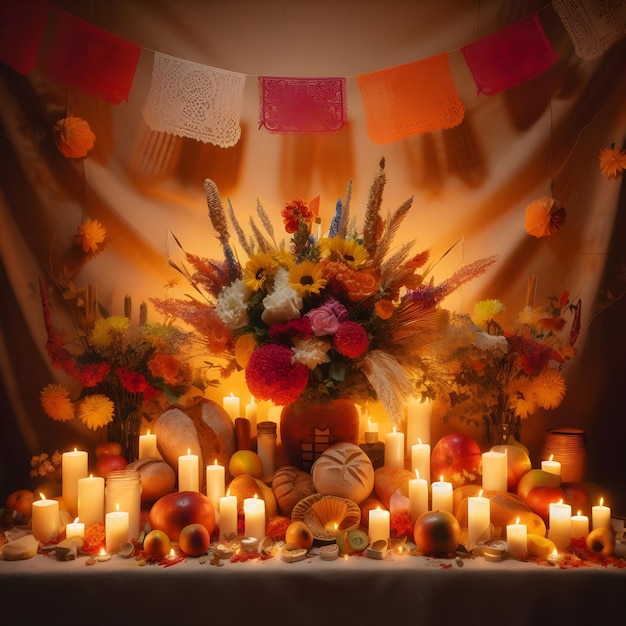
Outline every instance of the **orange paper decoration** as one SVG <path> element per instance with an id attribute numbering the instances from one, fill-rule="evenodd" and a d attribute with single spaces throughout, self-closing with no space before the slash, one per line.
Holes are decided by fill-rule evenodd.
<path id="1" fill-rule="evenodd" d="M 55 124 L 54 131 L 55 140 L 58 148 L 65 157 L 69 158 L 83 158 L 93 148 L 95 141 L 95 136 L 90 127 L 87 121 L 79 117 L 71 115 L 60 120 Z"/>
<path id="2" fill-rule="evenodd" d="M 532 202 L 526 207 L 525 226 L 526 230 L 529 234 L 538 238 L 550 235 L 559 230 L 564 223 L 566 218 L 566 212 L 564 207 L 557 201 L 549 197 L 543 197 Z"/>

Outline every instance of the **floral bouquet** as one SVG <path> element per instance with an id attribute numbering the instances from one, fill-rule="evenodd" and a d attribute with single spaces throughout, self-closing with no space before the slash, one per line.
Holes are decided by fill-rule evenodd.
<path id="1" fill-rule="evenodd" d="M 246 236 L 229 201 L 227 210 L 223 207 L 217 187 L 210 179 L 205 181 L 209 217 L 222 247 L 224 259 L 214 260 L 184 252 L 186 265 L 169 263 L 185 276 L 197 293 L 185 299 L 151 299 L 156 309 L 191 325 L 203 338 L 206 353 L 222 360 L 218 366 L 223 377 L 244 369 L 246 382 L 253 397 L 283 406 L 298 400 L 317 404 L 331 399 L 348 398 L 360 404 L 379 400 L 394 424 L 401 422 L 404 402 L 411 395 L 433 396 L 444 373 L 429 351 L 447 318 L 440 302 L 465 282 L 485 272 L 496 260 L 494 256 L 471 263 L 437 285 L 429 275 L 433 267 L 428 250 L 412 253 L 414 241 L 392 249 L 393 240 L 412 204 L 411 198 L 385 218 L 381 215 L 382 195 L 386 181 L 383 159 L 369 192 L 363 225 L 360 229 L 350 214 L 351 186 L 349 182 L 344 199 L 338 201 L 327 235 L 321 235 L 318 216 L 319 198 L 307 203 L 300 198 L 288 203 L 282 211 L 283 224 L 290 241 L 279 240 L 262 204 L 257 200 L 258 223 L 250 219 L 251 237 Z M 235 233 L 238 251 L 230 232 Z"/>

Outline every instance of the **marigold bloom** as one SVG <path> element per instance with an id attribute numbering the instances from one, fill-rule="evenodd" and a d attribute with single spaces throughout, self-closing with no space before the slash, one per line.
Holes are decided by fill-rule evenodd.
<path id="1" fill-rule="evenodd" d="M 609 147 L 611 148 L 603 148 L 599 154 L 599 160 L 601 173 L 605 175 L 610 180 L 619 178 L 626 167 L 626 150 L 620 150 L 614 146 Z"/>
<path id="2" fill-rule="evenodd" d="M 76 243 L 80 244 L 84 252 L 96 253 L 100 244 L 103 243 L 106 237 L 106 229 L 99 221 L 88 219 L 82 224 L 78 226 L 76 237 Z"/>
<path id="3" fill-rule="evenodd" d="M 63 422 L 71 420 L 75 417 L 75 408 L 70 398 L 70 391 L 61 385 L 55 384 L 49 384 L 44 387 L 40 394 L 40 402 L 46 414 L 54 420 Z"/>
<path id="4" fill-rule="evenodd" d="M 114 404 L 108 397 L 102 394 L 94 394 L 85 397 L 80 403 L 78 410 L 78 416 L 87 427 L 94 430 L 104 426 L 113 420 L 114 410 Z"/>

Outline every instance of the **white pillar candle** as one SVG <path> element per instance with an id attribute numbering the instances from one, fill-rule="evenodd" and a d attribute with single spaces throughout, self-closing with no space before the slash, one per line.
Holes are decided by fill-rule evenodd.
<path id="1" fill-rule="evenodd" d="M 430 399 L 427 399 L 423 402 L 415 398 L 410 398 L 407 403 L 407 446 L 409 446 L 418 439 L 425 444 L 430 444 L 431 440 L 431 428 L 432 406 Z M 412 450 L 407 449 L 407 454 Z"/>
<path id="2" fill-rule="evenodd" d="M 139 459 L 148 458 L 150 457 L 159 458 L 160 454 L 159 456 L 157 445 L 157 439 L 156 434 L 151 434 L 149 429 L 146 434 L 139 436 Z"/>
<path id="3" fill-rule="evenodd" d="M 412 472 L 418 471 L 420 477 L 424 478 L 425 480 L 430 481 L 431 449 L 429 444 L 422 443 L 421 439 L 418 438 L 418 443 L 412 445 L 411 450 Z"/>
<path id="4" fill-rule="evenodd" d="M 482 485 L 484 490 L 508 491 L 507 480 L 507 459 L 506 452 L 489 451 L 482 453 Z"/>
<path id="5" fill-rule="evenodd" d="M 78 479 L 78 516 L 88 529 L 92 524 L 104 524 L 105 492 L 105 479 L 102 477 L 95 477 L 91 475 L 88 477 Z"/>
<path id="6" fill-rule="evenodd" d="M 239 397 L 235 396 L 231 393 L 230 396 L 223 397 L 223 407 L 229 415 L 233 421 L 240 416 L 240 401 Z"/>
<path id="7" fill-rule="evenodd" d="M 428 511 L 428 482 L 425 478 L 421 478 L 419 473 L 416 469 L 416 478 L 409 480 L 409 516 L 413 524 L 421 514 Z"/>
<path id="8" fill-rule="evenodd" d="M 188 454 L 179 456 L 178 459 L 178 491 L 199 491 L 199 460 L 197 455 L 193 454 L 192 455 L 188 449 Z"/>
<path id="9" fill-rule="evenodd" d="M 375 541 L 382 540 L 388 541 L 390 536 L 390 512 L 379 507 L 378 508 L 369 510 L 369 520 L 368 533 L 370 544 L 374 543 Z"/>
<path id="10" fill-rule="evenodd" d="M 232 535 L 237 535 L 237 528 L 238 512 L 237 508 L 238 504 L 238 500 L 236 496 L 225 495 L 219 499 L 219 510 L 220 518 L 219 523 L 220 539 L 224 539 Z"/>
<path id="11" fill-rule="evenodd" d="M 506 532 L 507 550 L 510 556 L 514 558 L 524 558 L 527 553 L 527 538 L 528 530 L 526 525 L 520 523 L 520 519 L 518 517 L 515 524 L 510 524 L 506 526 Z"/>
<path id="12" fill-rule="evenodd" d="M 79 518 L 75 518 L 73 522 L 66 524 L 66 538 L 77 537 L 84 538 L 85 528 L 85 524 L 79 521 Z"/>
<path id="13" fill-rule="evenodd" d="M 553 460 L 553 455 L 550 455 L 549 459 L 541 462 L 541 470 L 557 475 L 561 476 L 561 463 Z"/>
<path id="14" fill-rule="evenodd" d="M 474 548 L 477 544 L 486 542 L 491 538 L 490 529 L 490 500 L 482 495 L 482 489 L 477 497 L 468 497 L 468 548 Z"/>
<path id="15" fill-rule="evenodd" d="M 258 406 L 253 396 L 252 396 L 250 401 L 245 407 L 245 411 L 244 416 L 250 421 L 251 437 L 256 435 L 257 422 L 258 414 Z"/>
<path id="16" fill-rule="evenodd" d="M 255 497 L 256 498 L 245 498 L 243 502 L 244 518 L 244 535 L 247 537 L 253 537 L 260 540 L 265 537 L 265 503 L 263 499 Z"/>
<path id="17" fill-rule="evenodd" d="M 78 480 L 88 476 L 88 453 L 85 451 L 78 451 L 75 447 L 74 451 L 62 453 L 62 496 L 66 507 L 71 517 L 76 517 L 78 513 L 78 508 L 77 504 L 78 498 Z"/>
<path id="18" fill-rule="evenodd" d="M 604 527 L 610 530 L 611 528 L 611 510 L 609 506 L 604 505 L 604 499 L 600 497 L 599 505 L 592 506 L 592 529 Z"/>
<path id="19" fill-rule="evenodd" d="M 41 494 L 42 499 L 33 501 L 31 522 L 32 526 L 32 534 L 40 543 L 45 544 L 56 542 L 59 532 L 60 527 L 59 512 L 59 501 L 52 499 L 47 499 Z"/>
<path id="20" fill-rule="evenodd" d="M 586 538 L 589 533 L 589 520 L 588 516 L 581 514 L 581 511 L 577 511 L 577 515 L 572 516 L 571 521 L 571 533 L 572 539 Z"/>
<path id="21" fill-rule="evenodd" d="M 442 476 L 439 481 L 433 482 L 431 486 L 431 510 L 436 511 L 447 511 L 453 514 L 453 488 L 452 483 L 443 480 Z"/>
<path id="22" fill-rule="evenodd" d="M 217 463 L 217 458 L 214 463 L 206 466 L 206 495 L 213 505 L 215 512 L 219 512 L 219 501 L 225 494 L 225 468 Z"/>
<path id="23" fill-rule="evenodd" d="M 276 423 L 277 429 L 276 427 L 277 439 L 276 441 L 277 445 L 281 442 L 281 435 L 280 430 L 281 418 L 283 406 L 276 405 L 268 407 L 267 420 Z"/>
<path id="24" fill-rule="evenodd" d="M 570 546 L 572 534 L 571 531 L 571 506 L 561 501 L 557 503 L 550 503 L 549 508 L 549 522 L 548 537 L 557 547 L 562 549 Z"/>
<path id="25" fill-rule="evenodd" d="M 404 433 L 400 432 L 397 432 L 395 425 L 393 431 L 385 435 L 385 442 L 384 465 L 387 466 L 400 468 L 404 468 Z"/>
<path id="26" fill-rule="evenodd" d="M 108 553 L 115 553 L 119 552 L 123 544 L 129 540 L 129 512 L 116 510 L 106 514 L 105 519 L 105 548 Z"/>

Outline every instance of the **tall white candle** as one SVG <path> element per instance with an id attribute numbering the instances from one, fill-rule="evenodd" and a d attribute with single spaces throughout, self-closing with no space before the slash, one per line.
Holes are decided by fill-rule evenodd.
<path id="1" fill-rule="evenodd" d="M 474 548 L 477 544 L 486 542 L 491 538 L 490 529 L 490 500 L 482 495 L 482 489 L 477 497 L 468 497 L 468 548 Z"/>
<path id="2" fill-rule="evenodd" d="M 413 524 L 421 514 L 428 511 L 428 482 L 425 478 L 421 478 L 419 472 L 415 469 L 416 477 L 417 478 L 409 480 L 409 516 Z"/>
<path id="3" fill-rule="evenodd" d="M 245 412 L 244 416 L 249 420 L 250 424 L 251 436 L 255 436 L 256 434 L 257 423 L 258 413 L 258 406 L 253 396 L 252 396 L 250 402 L 246 404 L 245 408 Z"/>
<path id="4" fill-rule="evenodd" d="M 520 523 L 520 519 L 518 517 L 516 523 L 507 525 L 506 530 L 507 550 L 510 556 L 514 558 L 522 558 L 526 556 L 528 547 L 527 546 L 527 541 L 528 529 L 526 525 Z"/>
<path id="5" fill-rule="evenodd" d="M 410 398 L 407 403 L 407 446 L 412 445 L 416 440 L 420 439 L 424 444 L 431 444 L 431 428 L 432 406 L 430 399 L 422 401 L 415 398 Z M 407 454 L 412 450 L 407 449 Z"/>
<path id="6" fill-rule="evenodd" d="M 104 524 L 105 492 L 105 479 L 102 477 L 95 477 L 92 474 L 88 477 L 78 479 L 78 516 L 88 529 L 92 524 Z"/>
<path id="7" fill-rule="evenodd" d="M 88 453 L 85 451 L 80 451 L 75 448 L 73 451 L 63 453 L 62 458 L 62 496 L 66 507 L 71 517 L 76 517 L 78 513 L 78 479 L 88 476 Z"/>
<path id="8" fill-rule="evenodd" d="M 260 540 L 265 537 L 265 503 L 263 498 L 245 498 L 243 502 L 244 518 L 244 533 L 246 537 L 253 537 Z"/>
<path id="9" fill-rule="evenodd" d="M 159 458 L 160 454 L 159 456 L 157 445 L 157 439 L 156 434 L 153 434 L 148 430 L 146 434 L 139 436 L 139 459 L 147 458 L 150 457 Z"/>
<path id="10" fill-rule="evenodd" d="M 541 462 L 541 470 L 557 475 L 561 476 L 561 463 L 553 460 L 553 455 L 550 455 L 549 459 Z"/>
<path id="11" fill-rule="evenodd" d="M 232 535 L 237 535 L 237 528 L 238 512 L 237 508 L 238 504 L 238 500 L 236 496 L 227 495 L 219 498 L 219 510 L 220 518 L 219 523 L 220 539 L 224 539 Z"/>
<path id="12" fill-rule="evenodd" d="M 393 431 L 385 435 L 385 442 L 384 465 L 387 466 L 400 468 L 404 468 L 404 433 L 397 431 L 394 425 Z"/>
<path id="13" fill-rule="evenodd" d="M 506 452 L 488 451 L 482 454 L 482 485 L 484 490 L 493 490 L 506 492 L 508 489 L 507 485 L 508 473 Z"/>
<path id="14" fill-rule="evenodd" d="M 418 437 L 418 443 L 412 445 L 411 450 L 412 471 L 418 471 L 420 476 L 430 482 L 431 449 L 430 444 L 423 443 Z"/>
<path id="15" fill-rule="evenodd" d="M 230 416 L 233 421 L 238 417 L 240 417 L 240 397 L 234 396 L 232 392 L 229 396 L 223 397 L 223 407 Z"/>
<path id="16" fill-rule="evenodd" d="M 213 464 L 206 465 L 206 495 L 213 505 L 215 512 L 219 512 L 219 501 L 225 494 L 225 468 L 217 463 L 217 458 Z"/>
<path id="17" fill-rule="evenodd" d="M 445 511 L 453 513 L 453 488 L 452 483 L 443 480 L 442 476 L 439 481 L 433 482 L 431 486 L 431 510 L 436 511 Z"/>
<path id="18" fill-rule="evenodd" d="M 611 528 L 611 510 L 609 506 L 604 505 L 604 499 L 600 497 L 599 505 L 592 506 L 592 529 L 604 527 L 610 530 Z"/>
<path id="19" fill-rule="evenodd" d="M 370 544 L 380 540 L 388 541 L 390 536 L 390 512 L 379 507 L 378 508 L 369 510 L 369 520 L 368 533 Z"/>
<path id="20" fill-rule="evenodd" d="M 276 405 L 268 407 L 267 417 L 267 421 L 271 421 L 276 423 L 277 427 L 276 429 L 277 437 L 276 443 L 278 444 L 281 443 L 281 437 L 280 428 L 283 406 Z"/>
<path id="21" fill-rule="evenodd" d="M 123 544 L 129 540 L 129 512 L 116 510 L 106 514 L 105 519 L 105 548 L 108 553 L 115 553 L 119 552 Z"/>
<path id="22" fill-rule="evenodd" d="M 79 518 L 75 518 L 73 522 L 66 524 L 66 538 L 70 538 L 74 536 L 84 538 L 85 528 L 85 524 L 79 521 Z"/>
<path id="23" fill-rule="evenodd" d="M 41 494 L 42 499 L 33 501 L 32 506 L 32 515 L 31 520 L 33 536 L 42 544 L 54 543 L 57 540 L 60 528 L 59 511 L 59 501 L 52 499 L 47 499 Z"/>
<path id="24" fill-rule="evenodd" d="M 570 546 L 572 537 L 571 528 L 571 506 L 561 501 L 557 503 L 550 503 L 549 508 L 549 519 L 548 538 L 553 541 L 557 548 L 566 548 Z"/>
<path id="25" fill-rule="evenodd" d="M 572 539 L 586 538 L 589 533 L 589 520 L 588 516 L 581 514 L 581 511 L 577 511 L 577 515 L 572 516 L 571 521 L 571 531 Z"/>
<path id="26" fill-rule="evenodd" d="M 193 454 L 192 455 L 188 449 L 188 454 L 179 456 L 178 459 L 178 491 L 199 491 L 199 460 L 197 455 Z"/>

